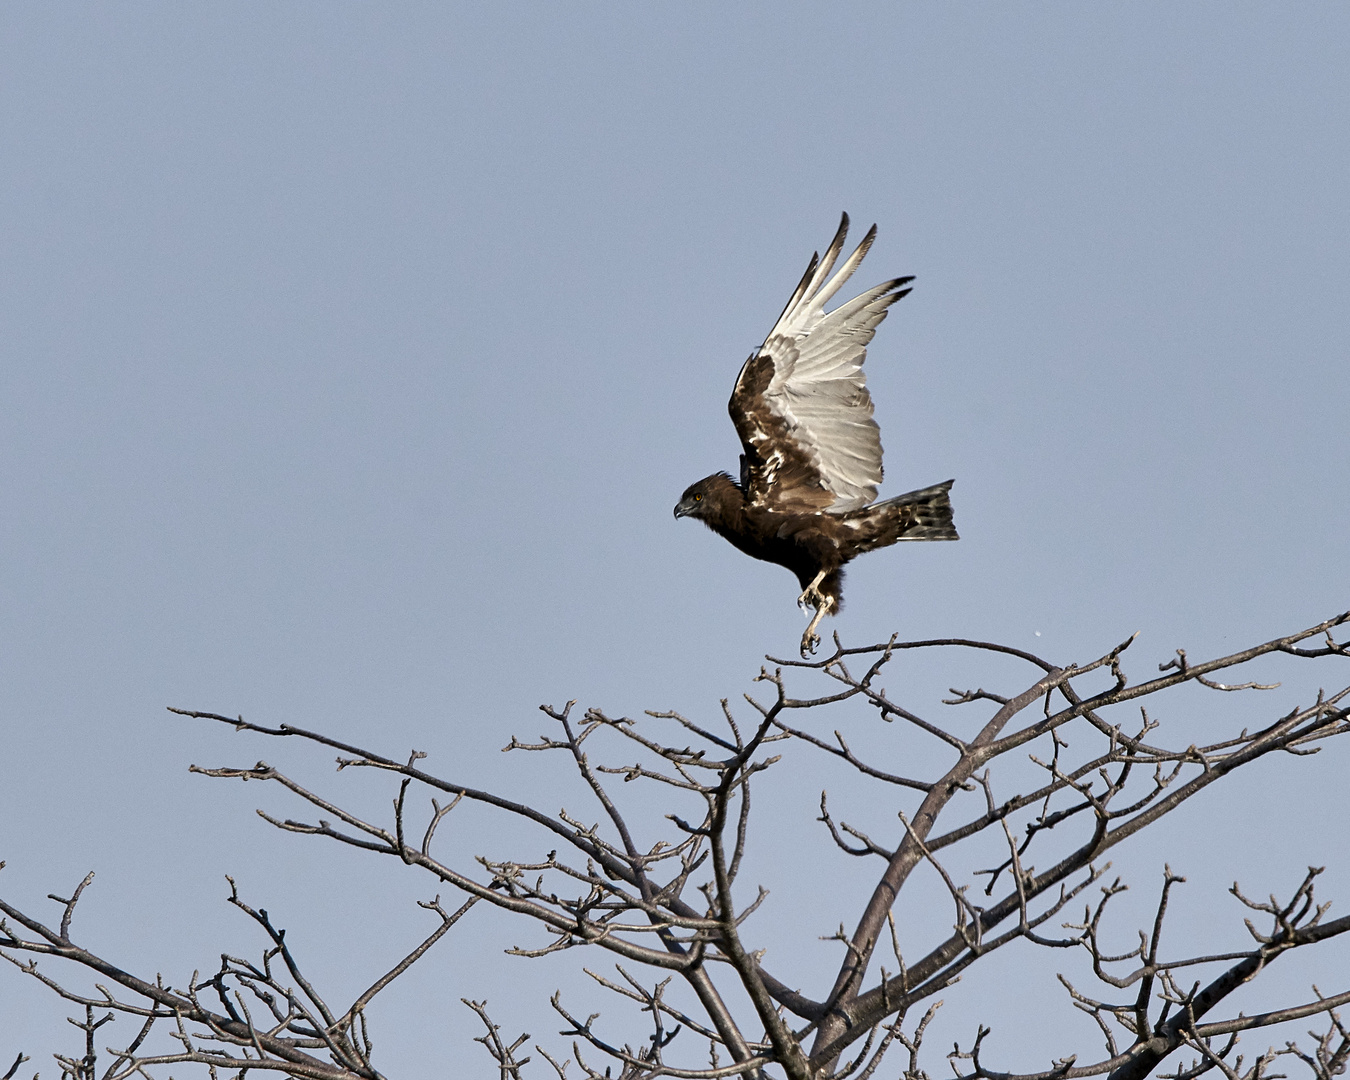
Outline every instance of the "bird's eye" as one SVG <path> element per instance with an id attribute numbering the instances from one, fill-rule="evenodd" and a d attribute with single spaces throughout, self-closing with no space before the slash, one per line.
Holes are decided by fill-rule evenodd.
<path id="1" fill-rule="evenodd" d="M 702 499 L 702 494 L 694 494 L 693 498 L 695 502 L 700 502 Z"/>

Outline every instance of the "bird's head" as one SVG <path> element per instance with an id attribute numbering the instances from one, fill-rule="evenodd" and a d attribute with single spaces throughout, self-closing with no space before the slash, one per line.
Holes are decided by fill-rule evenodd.
<path id="1" fill-rule="evenodd" d="M 716 473 L 697 482 L 686 489 L 674 510 L 674 518 L 689 517 L 706 519 L 719 504 L 727 488 L 735 489 L 735 485 L 725 473 Z"/>
<path id="2" fill-rule="evenodd" d="M 676 519 L 684 517 L 699 517 L 705 508 L 706 494 L 701 488 L 702 482 L 688 487 L 674 509 L 674 515 Z"/>

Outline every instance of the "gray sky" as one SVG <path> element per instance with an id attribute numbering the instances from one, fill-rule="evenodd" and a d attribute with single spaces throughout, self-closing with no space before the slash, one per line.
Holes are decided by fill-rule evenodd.
<path id="1" fill-rule="evenodd" d="M 256 940 L 222 902 L 225 872 L 312 947 L 340 932 L 351 953 L 319 962 L 339 986 L 362 984 L 423 929 L 424 883 L 266 830 L 251 807 L 293 809 L 270 793 L 188 776 L 186 765 L 296 761 L 329 783 L 326 759 L 169 719 L 166 704 L 312 726 L 503 786 L 522 782 L 498 747 L 543 729 L 536 705 L 576 698 L 615 714 L 674 707 L 705 717 L 746 689 L 765 652 L 790 653 L 802 629 L 794 579 L 670 513 L 686 484 L 737 459 L 725 402 L 740 362 L 759 342 L 842 209 L 881 234 L 856 284 L 918 275 L 871 348 L 867 369 L 887 452 L 885 495 L 952 478 L 960 544 L 901 546 L 855 563 L 837 629 L 848 643 L 943 634 L 995 639 L 1065 661 L 1090 659 L 1138 629 L 1141 675 L 1178 646 L 1203 655 L 1293 631 L 1349 606 L 1345 372 L 1350 254 L 1350 10 L 1341 4 L 991 3 L 673 5 L 41 4 L 0 7 L 0 747 L 2 892 L 35 906 L 95 868 L 84 933 L 132 966 L 178 978 Z M 1240 873 L 1258 894 L 1287 887 L 1308 862 L 1329 863 L 1325 894 L 1350 903 L 1345 791 L 1333 751 L 1301 769 L 1291 835 L 1262 832 L 1261 809 L 1286 796 L 1276 766 L 1248 805 L 1200 807 L 1176 848 L 1133 855 L 1137 886 L 1152 892 L 1164 857 L 1193 878 L 1193 916 Z M 423 1022 L 462 1059 L 474 1028 L 459 996 L 488 996 L 541 1037 L 557 1025 L 539 1016 L 561 967 L 495 959 L 526 932 L 489 921 L 441 946 L 432 971 L 376 1018 L 386 1070 L 415 1077 L 445 1072 Z M 0 1052 L 44 1054 L 70 1045 L 62 1007 L 0 970 Z M 777 918 L 812 942 L 847 914 L 786 881 Z M 946 1044 L 1001 1010 L 952 999 Z M 819 788 L 806 779 L 780 803 L 810 830 Z M 766 836 L 765 879 L 792 865 L 793 846 Z M 823 972 L 838 946 L 820 945 L 801 970 Z M 1003 1030 L 1010 1055 L 1037 1033 Z"/>

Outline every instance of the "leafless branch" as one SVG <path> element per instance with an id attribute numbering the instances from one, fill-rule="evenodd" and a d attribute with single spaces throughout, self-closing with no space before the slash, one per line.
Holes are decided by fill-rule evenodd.
<path id="1" fill-rule="evenodd" d="M 1126 905 L 1124 881 L 1107 879 L 1107 854 L 1216 784 L 1239 795 L 1248 766 L 1275 752 L 1302 758 L 1350 731 L 1350 688 L 1295 697 L 1261 711 L 1279 685 L 1266 672 L 1350 656 L 1350 644 L 1335 640 L 1350 614 L 1202 663 L 1178 649 L 1153 678 L 1132 683 L 1126 667 L 1134 637 L 1089 661 L 1059 665 L 1019 649 L 953 637 L 843 649 L 820 661 L 774 660 L 734 709 L 725 699 L 706 719 L 664 710 L 633 718 L 544 706 L 550 728 L 530 741 L 513 736 L 506 750 L 544 756 L 577 779 L 586 805 L 552 808 L 434 771 L 421 751 L 387 755 L 291 725 L 266 726 L 223 714 L 173 709 L 175 715 L 338 752 L 337 768 L 389 774 L 388 798 L 372 807 L 332 785 L 310 785 L 267 763 L 192 769 L 207 777 L 271 783 L 304 809 L 295 819 L 259 812 L 274 828 L 393 860 L 435 882 L 436 899 L 422 903 L 440 922 L 344 1008 L 330 1006 L 266 910 L 228 896 L 264 936 L 258 959 L 224 956 L 215 972 L 175 984 L 136 976 L 72 940 L 73 917 L 94 875 L 62 898 L 55 928 L 0 899 L 0 954 L 12 968 L 81 1010 L 82 1052 L 58 1059 L 69 1080 L 159 1080 L 158 1068 L 194 1063 L 211 1075 L 271 1072 L 313 1080 L 377 1080 L 366 1016 L 369 1005 L 481 902 L 523 920 L 539 937 L 507 948 L 520 957 L 599 948 L 618 960 L 618 980 L 591 973 L 595 989 L 645 1019 L 641 1037 L 613 1037 L 554 995 L 570 1053 L 504 1035 L 480 999 L 462 998 L 485 1027 L 479 1039 L 501 1076 L 663 1077 L 786 1076 L 796 1080 L 870 1080 L 896 1046 L 908 1053 L 905 1080 L 924 1080 L 922 1040 L 949 987 L 986 969 L 982 959 L 1016 941 L 1063 957 L 1065 1006 L 1093 1018 L 1105 1051 L 1095 1062 L 1047 1052 L 1047 1068 L 1019 1076 L 990 1068 L 987 1027 L 946 1055 L 959 1080 L 1141 1080 L 1171 1061 L 1177 1080 L 1213 1073 L 1234 1080 L 1275 1080 L 1274 1061 L 1297 1062 L 1325 1080 L 1345 1071 L 1350 1042 L 1336 1010 L 1350 1002 L 1350 990 L 1279 1002 L 1254 1015 L 1225 1014 L 1225 1001 L 1282 956 L 1350 932 L 1350 918 L 1329 919 L 1312 870 L 1283 899 L 1253 900 L 1235 885 L 1233 926 L 1248 938 L 1208 951 L 1164 932 L 1184 879 L 1169 868 L 1135 944 L 1107 947 Z M 833 939 L 845 946 L 831 983 L 802 991 L 769 969 L 761 921 L 782 916 L 763 884 L 742 882 L 754 844 L 778 830 L 763 818 L 761 791 L 789 756 L 796 779 L 818 762 L 845 767 L 853 781 L 818 802 L 827 855 L 794 854 L 788 872 L 810 875 L 832 890 L 828 852 L 864 857 L 876 876 Z M 996 654 L 1025 666 L 1019 683 L 991 689 L 987 671 L 939 705 L 907 701 L 880 685 L 896 656 L 916 662 L 935 649 L 976 660 Z M 1207 745 L 1170 735 L 1151 699 L 1187 683 L 1221 693 L 1230 727 Z M 534 829 L 535 848 L 464 856 L 443 837 L 465 803 Z M 951 928 L 932 935 L 897 924 L 892 909 L 921 864 L 931 869 L 954 905 Z M 1309 1049 L 1292 1042 L 1245 1060 L 1236 1050 L 1240 1033 L 1325 1018 Z M 135 1034 L 120 1050 L 97 1049 L 95 1035 L 116 1015 L 134 1019 Z M 906 750 L 915 739 L 930 744 L 942 766 L 923 770 Z M 874 965 L 878 944 L 893 953 L 897 971 Z M 470 835 L 483 849 L 502 842 L 489 830 Z M 452 912 L 439 899 L 447 888 L 463 897 Z M 70 971 L 97 980 L 90 990 L 68 978 Z M 1047 928 L 1084 903 L 1061 931 Z M 23 1054 L 0 1080 L 15 1080 Z"/>

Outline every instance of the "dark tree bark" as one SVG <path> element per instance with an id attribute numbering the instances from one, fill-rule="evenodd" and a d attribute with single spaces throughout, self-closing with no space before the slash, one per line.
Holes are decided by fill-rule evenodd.
<path id="1" fill-rule="evenodd" d="M 1231 952 L 1162 954 L 1159 944 L 1177 874 L 1166 870 L 1150 931 L 1129 952 L 1110 954 L 1101 929 L 1124 884 L 1105 881 L 1107 852 L 1151 827 L 1212 784 L 1241 799 L 1250 765 L 1273 753 L 1306 756 L 1350 729 L 1350 686 L 1247 723 L 1207 746 L 1173 740 L 1139 707 L 1187 683 L 1253 702 L 1276 685 L 1216 678 L 1243 665 L 1342 663 L 1350 649 L 1335 636 L 1350 614 L 1201 664 L 1180 651 L 1150 679 L 1131 683 L 1124 666 L 1131 640 L 1089 663 L 1058 665 L 1021 650 L 969 640 L 890 641 L 813 661 L 776 660 L 756 678 L 767 690 L 740 720 L 725 701 L 716 725 L 665 712 L 637 719 L 543 707 L 554 728 L 533 743 L 512 738 L 508 751 L 554 755 L 586 784 L 603 821 L 599 827 L 425 769 L 420 752 L 399 759 L 289 725 L 268 726 L 218 714 L 174 709 L 184 717 L 340 751 L 339 768 L 378 769 L 396 782 L 389 820 L 374 820 L 268 766 L 192 768 L 203 776 L 275 782 L 317 813 L 316 821 L 266 819 L 278 829 L 352 847 L 420 869 L 440 893 L 453 889 L 458 905 L 424 902 L 437 921 L 425 940 L 346 1007 L 333 1006 L 306 978 L 281 929 L 232 890 L 228 901 L 256 924 L 265 946 L 258 962 L 225 956 L 214 974 L 177 983 L 134 975 L 74 942 L 71 922 L 92 874 L 59 904 L 57 925 L 0 899 L 0 957 L 83 1011 L 73 1022 L 84 1034 L 83 1055 L 56 1056 L 69 1080 L 168 1076 L 168 1067 L 197 1064 L 209 1074 L 269 1072 L 318 1080 L 378 1080 L 364 1017 L 372 999 L 415 964 L 476 904 L 489 904 L 536 924 L 547 936 L 538 948 L 507 950 L 531 957 L 584 946 L 614 954 L 617 975 L 591 977 L 642 1015 L 643 1034 L 616 1035 L 554 994 L 550 1006 L 573 1041 L 571 1064 L 502 1034 L 484 1002 L 464 999 L 484 1025 L 483 1043 L 501 1076 L 546 1075 L 695 1078 L 783 1076 L 798 1080 L 872 1076 L 883 1064 L 911 1080 L 928 1080 L 924 1036 L 946 989 L 959 977 L 979 979 L 982 958 L 1014 942 L 1065 952 L 1105 989 L 1090 993 L 1061 975 L 1066 1005 L 1091 1015 L 1102 1033 L 1102 1052 L 1086 1064 L 1047 1046 L 1045 1069 L 1015 1077 L 984 1060 L 985 1027 L 945 1056 L 959 1080 L 1140 1080 L 1167 1065 L 1179 1080 L 1213 1071 L 1231 1080 L 1263 1080 L 1282 1056 L 1326 1080 L 1346 1070 L 1350 1038 L 1336 1010 L 1350 1000 L 1344 972 L 1328 972 L 1341 985 L 1246 1016 L 1225 1009 L 1229 997 L 1289 951 L 1308 949 L 1350 930 L 1350 917 L 1325 919 L 1313 867 L 1283 900 L 1254 901 L 1234 885 L 1233 895 L 1249 912 L 1247 945 Z M 839 928 L 844 955 L 831 985 L 798 990 L 770 970 L 755 942 L 764 889 L 749 897 L 738 882 L 751 834 L 751 788 L 773 781 L 773 766 L 788 753 L 841 761 L 899 821 L 894 836 L 875 838 L 832 815 L 826 792 L 818 797 L 823 834 L 838 850 L 877 866 L 871 893 L 856 897 L 852 929 Z M 940 650 L 1015 658 L 1029 673 L 1008 692 L 952 690 L 953 718 L 937 722 L 918 704 L 894 700 L 878 683 L 894 657 Z M 435 837 L 465 799 L 538 829 L 546 856 L 444 861 Z M 938 769 L 902 775 L 894 752 L 859 754 L 827 723 L 849 701 L 932 742 L 947 758 Z M 895 904 L 925 864 L 944 882 L 954 914 L 949 933 L 926 943 L 894 919 Z M 1235 1052 L 1239 1033 L 1311 1019 L 1323 1025 L 1306 1049 L 1292 1041 L 1246 1060 Z M 960 853 L 993 837 L 1003 846 L 997 865 L 959 878 Z M 616 778 L 648 786 L 640 821 L 621 811 L 607 786 Z M 101 1026 L 118 1013 L 137 1019 L 136 1036 L 116 1049 L 99 1046 Z M 1005 781 L 1028 756 L 1039 773 L 1030 785 Z M 98 990 L 79 990 L 69 965 L 98 977 Z M 1 1080 L 15 1080 L 27 1058 L 21 1053 Z M 51 960 L 68 962 L 60 978 L 48 969 Z"/>

